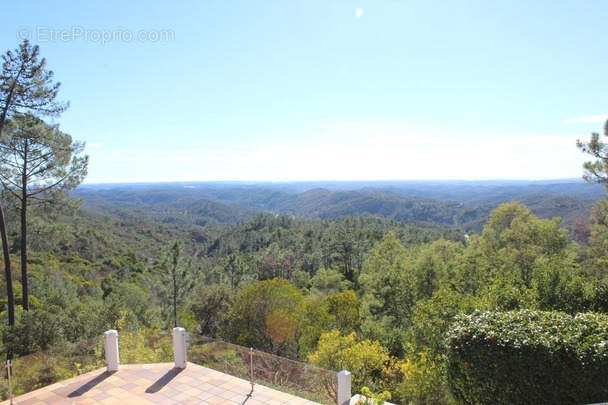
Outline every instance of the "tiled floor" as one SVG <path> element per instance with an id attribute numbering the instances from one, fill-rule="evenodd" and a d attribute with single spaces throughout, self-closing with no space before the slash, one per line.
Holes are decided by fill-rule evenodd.
<path id="1" fill-rule="evenodd" d="M 252 393 L 250 382 L 190 363 L 182 370 L 173 368 L 173 363 L 146 365 L 121 365 L 118 371 L 109 373 L 103 368 L 14 398 L 13 403 L 20 405 L 69 404 L 126 404 L 131 405 L 144 404 L 166 405 L 171 404 L 190 404 L 215 405 L 219 404 L 258 405 L 263 404 L 274 405 L 287 404 L 310 405 L 316 403 L 256 384 Z M 11 404 L 8 400 L 0 403 L 0 405 Z"/>

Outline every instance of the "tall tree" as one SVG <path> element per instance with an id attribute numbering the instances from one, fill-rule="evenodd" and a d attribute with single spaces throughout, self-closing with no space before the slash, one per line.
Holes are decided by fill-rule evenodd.
<path id="1" fill-rule="evenodd" d="M 599 183 L 604 185 L 608 190 L 608 144 L 600 139 L 600 133 L 593 132 L 588 142 L 584 142 L 579 139 L 576 143 L 577 147 L 583 152 L 592 156 L 595 160 L 585 162 L 583 165 L 584 172 L 583 177 L 587 182 L 594 183 Z M 604 125 L 604 137 L 608 137 L 608 119 Z"/>
<path id="2" fill-rule="evenodd" d="M 416 294 L 415 289 L 416 277 L 410 266 L 411 256 L 399 239 L 393 232 L 388 232 L 377 246 L 373 248 L 363 266 L 363 270 L 359 278 L 361 298 L 361 312 L 362 320 L 361 329 L 365 337 L 374 340 L 379 340 L 382 345 L 390 350 L 393 355 L 401 354 L 405 337 L 405 330 L 411 325 L 411 311 L 415 303 Z"/>
<path id="3" fill-rule="evenodd" d="M 73 189 L 81 183 L 87 172 L 88 156 L 78 156 L 84 150 L 84 143 L 73 141 L 71 136 L 60 131 L 57 125 L 49 125 L 39 118 L 31 114 L 16 113 L 5 125 L 4 132 L 0 138 L 0 182 L 20 214 L 20 245 L 23 298 L 23 309 L 29 309 L 29 294 L 27 278 L 27 231 L 28 205 L 61 205 L 67 196 L 66 191 Z"/>
<path id="4" fill-rule="evenodd" d="M 60 86 L 59 82 L 53 83 L 53 72 L 46 69 L 46 62 L 44 58 L 39 59 L 39 46 L 31 46 L 26 39 L 14 52 L 8 51 L 2 57 L 2 70 L 0 74 L 0 136 L 2 136 L 4 126 L 7 120 L 16 112 L 28 112 L 43 116 L 56 116 L 67 109 L 68 104 L 55 101 Z M 8 311 L 8 320 L 9 326 L 14 325 L 15 321 L 11 266 L 8 245 L 8 239 L 3 207 L 0 203 L 0 236 L 2 241 L 7 285 Z M 24 308 L 30 308 L 26 300 Z"/>
<path id="5" fill-rule="evenodd" d="M 545 219 L 539 219 L 525 206 L 513 202 L 502 204 L 491 213 L 489 219 L 482 232 L 480 247 L 485 259 L 488 271 L 493 274 L 508 273 L 518 273 L 521 279 L 527 288 L 531 288 L 535 274 L 542 269 L 546 262 L 557 263 L 564 265 L 572 260 L 570 253 L 571 246 L 568 237 L 567 230 L 561 228 L 561 218 Z"/>
<path id="6" fill-rule="evenodd" d="M 304 307 L 305 303 L 303 294 L 290 282 L 282 278 L 269 279 L 252 283 L 236 294 L 225 324 L 219 335 L 223 338 L 244 346 L 257 348 L 279 356 L 295 358 L 299 355 L 298 338 L 302 323 L 302 316 L 305 312 Z"/>
<path id="7" fill-rule="evenodd" d="M 191 262 L 184 262 L 183 257 L 183 246 L 181 242 L 175 241 L 168 253 L 165 261 L 162 265 L 164 272 L 164 282 L 167 287 L 167 297 L 170 298 L 173 318 L 174 327 L 178 327 L 178 307 L 183 309 L 187 296 L 192 290 L 195 284 L 195 275 L 192 271 L 193 266 Z"/>

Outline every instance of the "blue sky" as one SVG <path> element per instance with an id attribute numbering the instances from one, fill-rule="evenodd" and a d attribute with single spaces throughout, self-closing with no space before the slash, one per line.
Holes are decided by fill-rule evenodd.
<path id="1" fill-rule="evenodd" d="M 24 36 L 37 45 L 62 86 L 59 98 L 72 104 L 58 120 L 62 130 L 87 143 L 90 165 L 86 183 L 231 180 L 290 181 L 305 180 L 484 179 L 547 179 L 580 177 L 585 156 L 574 147 L 577 138 L 587 139 L 591 132 L 600 132 L 608 115 L 607 1 L 427 1 L 379 0 L 153 1 L 54 2 L 21 0 L 4 3 L 0 37 L 1 52 L 16 48 Z"/>

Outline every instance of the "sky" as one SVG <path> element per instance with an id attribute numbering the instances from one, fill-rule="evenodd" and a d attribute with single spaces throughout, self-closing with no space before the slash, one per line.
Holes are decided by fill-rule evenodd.
<path id="1" fill-rule="evenodd" d="M 75 139 L 86 142 L 90 163 L 86 183 L 205 181 L 416 180 L 533 180 L 580 178 L 586 156 L 575 147 L 576 139 L 587 140 L 592 132 L 603 132 L 603 124 L 608 118 L 608 38 L 608 1 L 436 0 L 303 0 L 99 1 L 95 2 L 12 0 L 3 2 L 0 30 L 0 53 L 16 49 L 25 37 L 38 46 L 56 80 L 62 83 L 58 99 L 70 102 L 70 108 L 54 121 Z"/>

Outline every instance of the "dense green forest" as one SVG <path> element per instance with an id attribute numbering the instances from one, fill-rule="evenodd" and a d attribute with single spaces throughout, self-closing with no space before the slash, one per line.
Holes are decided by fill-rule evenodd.
<path id="1" fill-rule="evenodd" d="M 316 187 L 306 191 L 256 186 L 117 185 L 113 186 L 84 186 L 72 195 L 81 199 L 78 211 L 30 210 L 29 243 L 30 311 L 18 310 L 16 327 L 3 329 L 3 348 L 20 356 L 102 334 L 107 329 L 144 332 L 167 330 L 177 323 L 187 330 L 335 370 L 346 369 L 353 371 L 355 391 L 367 386 L 375 392 L 387 390 L 396 403 L 449 403 L 454 400 L 446 381 L 446 334 L 457 314 L 524 309 L 567 312 L 608 311 L 605 244 L 608 239 L 607 200 L 535 191 L 526 196 L 538 215 L 509 194 L 509 200 L 475 206 L 468 202 L 435 200 L 379 188 L 340 190 Z M 6 210 L 13 262 L 19 264 L 19 218 L 17 210 Z M 20 274 L 14 273 L 16 300 L 21 305 Z M 559 218 L 545 218 L 549 212 L 572 218 L 568 223 Z"/>

